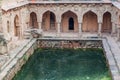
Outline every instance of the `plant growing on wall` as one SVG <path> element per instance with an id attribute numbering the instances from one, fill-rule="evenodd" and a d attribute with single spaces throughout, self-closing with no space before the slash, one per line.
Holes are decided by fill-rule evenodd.
<path id="1" fill-rule="evenodd" d="M 28 60 L 28 58 L 26 54 L 23 56 L 23 60 L 26 61 Z"/>

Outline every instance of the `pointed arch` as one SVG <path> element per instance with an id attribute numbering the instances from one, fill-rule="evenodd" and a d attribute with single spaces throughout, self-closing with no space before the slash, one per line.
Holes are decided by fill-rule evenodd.
<path id="1" fill-rule="evenodd" d="M 95 14 L 97 16 L 98 16 L 98 12 L 97 14 L 96 10 L 86 10 L 81 14 L 83 15 L 89 12 L 91 12 Z"/>
<path id="2" fill-rule="evenodd" d="M 54 13 L 50 11 L 47 11 L 43 14 L 42 19 L 42 29 L 45 31 L 53 30 L 51 31 L 56 30 L 56 17 Z"/>
<path id="3" fill-rule="evenodd" d="M 111 33 L 112 29 L 111 14 L 110 12 L 105 12 L 103 15 L 103 21 L 102 28 L 102 32 L 107 33 Z"/>
<path id="4" fill-rule="evenodd" d="M 82 31 L 85 32 L 97 32 L 98 30 L 98 20 L 97 16 L 94 12 L 90 11 L 86 12 L 83 16 L 83 20 Z"/>
<path id="5" fill-rule="evenodd" d="M 14 19 L 14 35 L 19 38 L 20 38 L 20 29 L 19 18 L 17 14 Z"/>
<path id="6" fill-rule="evenodd" d="M 61 20 L 62 32 L 68 32 L 72 30 L 72 31 L 77 32 L 78 32 L 78 19 L 77 15 L 73 12 L 72 11 L 68 11 L 64 13 L 63 13 L 61 17 Z"/>
<path id="7" fill-rule="evenodd" d="M 30 25 L 29 23 L 30 28 L 38 28 L 38 25 L 37 16 L 35 12 L 31 12 L 30 15 Z"/>

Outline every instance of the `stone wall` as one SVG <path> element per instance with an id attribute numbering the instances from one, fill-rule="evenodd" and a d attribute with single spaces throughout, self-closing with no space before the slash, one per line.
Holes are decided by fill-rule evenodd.
<path id="1" fill-rule="evenodd" d="M 91 39 L 87 38 L 89 39 L 80 39 L 82 40 L 77 39 L 73 40 L 75 39 L 70 39 L 64 38 L 62 39 L 63 38 L 59 39 L 52 38 L 51 40 L 48 38 L 49 39 L 45 38 L 41 38 L 37 40 L 37 41 L 38 48 L 75 48 L 73 49 L 82 48 L 102 48 L 102 43 L 101 39 L 97 38 L 99 39 L 89 38 Z"/>
<path id="2" fill-rule="evenodd" d="M 27 25 L 25 21 L 26 21 L 27 18 L 24 16 L 26 16 L 27 12 L 26 13 L 26 8 L 24 8 L 17 10 L 8 12 L 2 16 L 2 25 L 4 33 L 5 38 L 8 40 L 12 39 L 13 41 L 19 38 L 18 37 L 18 36 L 15 36 L 15 24 L 14 20 L 15 22 L 15 17 L 18 16 L 20 29 L 20 34 L 18 35 L 20 35 L 20 39 L 22 39 L 24 34 L 23 34 L 24 32 L 27 28 L 26 24 Z M 9 25 L 9 33 L 8 31 L 7 27 L 8 28 Z M 9 22 L 9 24 L 6 23 Z M 22 17 L 23 15 L 24 17 Z"/>

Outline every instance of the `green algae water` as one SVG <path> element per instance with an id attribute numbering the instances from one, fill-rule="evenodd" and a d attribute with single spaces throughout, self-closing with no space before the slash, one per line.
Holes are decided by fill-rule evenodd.
<path id="1" fill-rule="evenodd" d="M 102 49 L 37 49 L 34 54 L 31 56 L 27 62 L 17 74 L 13 79 L 14 80 L 112 80 L 110 76 L 109 70 L 106 64 L 106 60 Z"/>

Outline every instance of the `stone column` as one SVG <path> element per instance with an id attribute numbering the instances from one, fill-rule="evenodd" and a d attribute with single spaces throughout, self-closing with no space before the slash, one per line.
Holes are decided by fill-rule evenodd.
<path id="1" fill-rule="evenodd" d="M 78 36 L 81 37 L 82 35 L 82 23 L 79 23 L 79 28 L 78 26 L 79 30 Z"/>
<path id="2" fill-rule="evenodd" d="M 41 23 L 43 22 L 38 22 L 39 28 L 39 30 L 42 30 Z"/>
<path id="3" fill-rule="evenodd" d="M 13 39 L 15 36 L 14 37 L 15 34 L 14 29 L 15 31 L 14 22 L 14 18 L 15 17 L 11 16 L 11 27 L 10 25 L 11 29 L 11 34 Z"/>
<path id="4" fill-rule="evenodd" d="M 22 20 L 20 24 L 20 29 L 21 39 L 24 39 L 24 32 L 26 25 L 23 19 L 20 20 Z M 25 26 L 25 27 L 24 28 L 24 26 Z"/>
<path id="5" fill-rule="evenodd" d="M 60 22 L 58 22 L 57 25 L 57 37 L 60 37 Z"/>
<path id="6" fill-rule="evenodd" d="M 23 38 L 23 23 L 20 23 L 19 31 L 20 33 L 20 40 L 24 39 Z"/>
<path id="7" fill-rule="evenodd" d="M 42 22 L 38 22 L 39 28 L 38 33 L 41 34 L 42 37 L 42 30 L 43 32 L 42 27 Z"/>
<path id="8" fill-rule="evenodd" d="M 117 38 L 119 42 L 120 40 L 120 27 L 118 23 L 117 28 Z"/>
<path id="9" fill-rule="evenodd" d="M 112 36 L 115 32 L 115 23 L 112 22 L 112 30 L 111 34 Z"/>
<path id="10" fill-rule="evenodd" d="M 99 23 L 98 26 L 98 36 L 102 36 L 101 35 L 102 23 Z"/>

